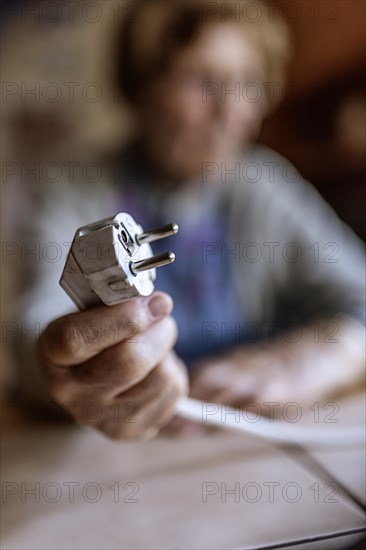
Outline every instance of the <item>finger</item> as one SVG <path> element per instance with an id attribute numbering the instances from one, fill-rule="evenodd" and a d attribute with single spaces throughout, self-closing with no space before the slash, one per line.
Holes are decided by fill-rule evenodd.
<path id="1" fill-rule="evenodd" d="M 206 368 L 197 375 L 193 375 L 193 379 L 191 383 L 191 388 L 190 395 L 195 398 L 210 401 L 215 401 L 218 394 L 225 390 L 230 389 L 231 385 L 231 371 L 214 366 L 212 369 Z M 220 370 L 223 370 L 225 375 L 224 380 L 220 375 Z"/>
<path id="2" fill-rule="evenodd" d="M 110 410 L 113 415 L 114 423 L 107 419 L 99 428 L 112 437 L 118 439 L 130 439 L 142 436 L 153 427 L 156 431 L 168 422 L 175 414 L 175 405 L 178 398 L 187 394 L 188 385 L 186 371 L 175 361 L 174 354 L 170 354 L 167 358 L 152 371 L 141 383 L 124 393 L 122 397 L 116 400 Z M 125 415 L 126 409 L 132 410 L 133 414 Z"/>
<path id="3" fill-rule="evenodd" d="M 173 302 L 169 295 L 161 292 L 155 292 L 149 297 L 137 297 L 112 307 L 103 305 L 81 312 L 67 315 L 56 320 L 50 324 L 40 338 L 39 347 L 39 353 L 43 361 L 56 365 L 67 366 L 80 364 L 97 355 L 104 350 L 121 342 L 137 340 L 139 332 L 145 332 L 151 325 L 171 312 L 173 307 Z"/>
<path id="4" fill-rule="evenodd" d="M 142 406 L 148 406 L 157 399 L 161 399 L 170 388 L 176 388 L 178 397 L 187 394 L 188 390 L 188 378 L 186 369 L 182 361 L 176 356 L 174 352 L 170 352 L 142 381 L 125 392 L 117 396 L 117 400 L 122 397 L 124 402 L 127 399 Z"/>
<path id="5" fill-rule="evenodd" d="M 144 438 L 144 434 L 148 433 L 152 430 L 154 430 L 155 434 L 175 416 L 176 403 L 181 393 L 177 387 L 171 387 L 154 400 L 148 405 L 144 405 L 138 413 L 139 422 L 122 426 L 118 426 L 113 436 L 114 437 L 127 439 Z"/>
<path id="6" fill-rule="evenodd" d="M 80 387 L 97 394 L 100 398 L 108 401 L 114 399 L 121 393 L 126 391 L 142 381 L 163 359 L 175 344 L 177 337 L 177 326 L 175 320 L 171 317 L 165 317 L 151 326 L 144 332 L 138 335 L 138 342 L 123 342 L 105 350 L 96 357 L 83 364 L 75 366 L 70 372 L 73 380 Z"/>
<path id="7" fill-rule="evenodd" d="M 142 426 L 143 430 L 147 430 L 151 426 L 159 430 L 175 417 L 176 404 L 177 400 L 187 394 L 188 388 L 187 378 L 185 370 L 176 368 L 176 362 L 173 357 L 169 357 L 160 367 L 163 371 L 157 376 L 170 377 L 174 374 L 173 384 L 172 382 L 166 385 L 166 390 L 159 395 L 157 399 L 145 408 L 145 414 L 143 414 L 143 419 Z"/>
<path id="8" fill-rule="evenodd" d="M 212 401 L 216 403 L 226 405 L 233 408 L 238 409 L 243 409 L 251 405 L 257 406 L 258 401 L 257 398 L 257 394 L 254 387 L 249 387 L 244 391 L 237 391 L 232 388 L 221 391 L 223 392 L 218 392 L 216 396 L 213 396 Z"/>
<path id="9" fill-rule="evenodd" d="M 205 427 L 199 424 L 181 417 L 175 416 L 163 429 L 163 434 L 168 436 L 181 437 L 201 434 L 205 432 Z"/>

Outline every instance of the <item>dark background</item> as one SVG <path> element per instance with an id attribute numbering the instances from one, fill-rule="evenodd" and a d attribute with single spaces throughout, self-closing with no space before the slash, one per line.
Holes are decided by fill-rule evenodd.
<path id="1" fill-rule="evenodd" d="M 365 156 L 366 146 L 365 124 L 366 120 L 365 41 L 366 2 L 362 0 L 344 0 L 313 2 L 309 0 L 298 0 L 294 2 L 280 0 L 276 2 L 293 31 L 295 48 L 295 55 L 289 71 L 289 91 L 280 107 L 267 121 L 264 127 L 262 139 L 292 161 L 303 175 L 311 181 L 342 218 L 362 237 L 366 238 L 365 223 L 365 195 L 364 191 L 366 176 Z"/>

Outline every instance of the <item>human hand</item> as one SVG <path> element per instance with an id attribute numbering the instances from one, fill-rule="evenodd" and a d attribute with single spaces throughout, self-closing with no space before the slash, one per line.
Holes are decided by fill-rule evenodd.
<path id="1" fill-rule="evenodd" d="M 69 314 L 53 321 L 41 335 L 38 345 L 38 353 L 51 396 L 69 412 L 81 424 L 94 426 L 114 439 L 150 438 L 174 416 L 176 400 L 187 393 L 188 384 L 185 366 L 172 350 L 178 334 L 176 324 L 170 314 L 174 304 L 166 293 L 156 292 L 148 298 L 137 297 L 112 307 L 102 305 L 82 312 Z M 89 406 L 93 416 L 86 414 Z"/>
<path id="2" fill-rule="evenodd" d="M 259 405 L 266 414 L 266 403 L 277 403 L 277 408 L 272 409 L 274 414 L 279 413 L 284 405 L 294 402 L 300 406 L 308 406 L 317 401 L 321 401 L 354 384 L 360 379 L 363 361 L 350 355 L 345 344 L 345 329 L 339 324 L 338 337 L 328 341 L 323 337 L 314 338 L 314 330 L 303 327 L 299 341 L 278 340 L 264 345 L 250 345 L 231 349 L 223 355 L 201 361 L 193 366 L 191 380 L 191 396 L 208 402 L 221 403 L 236 408 L 244 408 L 251 403 Z M 325 321 L 324 327 L 328 326 Z"/>

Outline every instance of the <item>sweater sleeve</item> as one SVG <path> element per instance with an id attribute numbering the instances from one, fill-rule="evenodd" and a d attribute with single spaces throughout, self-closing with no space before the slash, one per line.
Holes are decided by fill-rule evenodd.
<path id="1" fill-rule="evenodd" d="M 248 302 L 252 320 L 273 321 L 281 325 L 305 322 L 311 319 L 329 317 L 339 314 L 343 314 L 365 323 L 365 249 L 361 240 L 341 220 L 310 183 L 304 180 L 287 160 L 267 148 L 259 147 L 250 159 L 262 176 L 259 181 L 241 181 L 234 194 L 233 231 L 242 246 L 239 271 L 239 285 L 244 298 Z"/>

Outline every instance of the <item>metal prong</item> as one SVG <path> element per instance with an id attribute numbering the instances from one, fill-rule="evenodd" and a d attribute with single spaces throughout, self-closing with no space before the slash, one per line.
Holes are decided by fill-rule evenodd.
<path id="1" fill-rule="evenodd" d="M 134 276 L 135 275 L 140 272 L 160 267 L 174 262 L 175 258 L 175 254 L 172 252 L 166 252 L 140 261 L 130 262 L 130 269 Z"/>
<path id="2" fill-rule="evenodd" d="M 140 245 L 144 243 L 148 243 L 168 237 L 177 233 L 179 228 L 176 223 L 172 223 L 162 227 L 156 228 L 136 236 L 135 238 L 137 243 Z"/>

